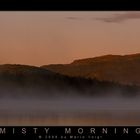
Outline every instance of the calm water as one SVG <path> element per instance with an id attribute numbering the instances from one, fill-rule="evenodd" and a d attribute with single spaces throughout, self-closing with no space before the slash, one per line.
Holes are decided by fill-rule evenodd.
<path id="1" fill-rule="evenodd" d="M 78 97 L 63 97 L 57 98 L 59 97 L 55 98 L 48 98 L 44 99 L 32 98 L 4 98 L 0 100 L 0 125 L 60 125 L 114 125 L 140 125 L 140 98 L 127 98 L 127 99 L 115 97 L 109 98 L 96 98 L 84 97 L 85 98 Z"/>

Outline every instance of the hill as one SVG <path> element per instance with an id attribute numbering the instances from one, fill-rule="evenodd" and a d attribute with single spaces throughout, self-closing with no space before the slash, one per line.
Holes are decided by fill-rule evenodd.
<path id="1" fill-rule="evenodd" d="M 103 81 L 102 82 L 95 79 L 88 79 L 80 77 L 72 77 L 66 76 L 52 72 L 43 68 L 33 66 L 21 65 L 13 65 L 8 64 L 4 65 L 0 65 L 0 95 L 1 99 L 4 96 L 16 98 L 15 97 L 23 96 L 24 97 L 25 96 L 29 98 L 31 96 L 35 97 L 36 96 L 41 97 L 48 96 L 46 97 L 59 96 L 73 96 L 78 95 L 82 96 L 82 95 L 86 96 L 87 95 L 94 96 L 121 95 L 126 96 L 130 95 L 133 96 L 138 94 L 140 90 L 139 91 L 139 87 L 135 86 L 126 86 L 119 84 L 113 82 Z"/>
<path id="2" fill-rule="evenodd" d="M 84 59 L 76 60 L 69 64 L 63 65 L 46 65 L 41 67 L 51 71 L 65 75 L 71 76 L 74 77 L 79 77 L 95 79 L 95 78 L 101 81 L 108 81 L 115 82 L 126 85 L 136 85 L 140 86 L 140 54 L 134 54 L 130 55 L 106 55 L 98 57 Z"/>

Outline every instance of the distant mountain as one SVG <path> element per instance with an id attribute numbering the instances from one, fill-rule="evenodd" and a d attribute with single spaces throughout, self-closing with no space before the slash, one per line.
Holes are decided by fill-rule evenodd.
<path id="1" fill-rule="evenodd" d="M 36 96 L 41 97 L 48 96 L 46 97 L 57 96 L 64 96 L 85 95 L 97 96 L 102 95 L 106 96 L 109 95 L 122 95 L 126 96 L 131 95 L 137 95 L 140 91 L 139 87 L 135 86 L 126 86 L 119 84 L 111 82 L 106 81 L 102 81 L 102 82 L 95 79 L 88 79 L 80 77 L 72 77 L 66 76 L 52 72 L 43 68 L 33 66 L 21 65 L 13 65 L 7 64 L 5 65 L 0 65 L 0 97 L 5 96 L 14 98 L 20 96 L 25 96 L 29 98 L 31 96 Z"/>
<path id="2" fill-rule="evenodd" d="M 61 65 L 50 65 L 42 66 L 42 68 L 44 68 L 53 72 L 59 73 L 64 75 L 82 77 L 86 78 L 90 78 L 94 79 L 95 78 L 101 81 L 111 81 L 116 82 L 121 84 L 132 85 L 139 85 L 140 87 L 140 54 L 133 54 L 131 55 L 106 55 L 98 57 L 83 59 L 73 61 L 71 64 Z"/>

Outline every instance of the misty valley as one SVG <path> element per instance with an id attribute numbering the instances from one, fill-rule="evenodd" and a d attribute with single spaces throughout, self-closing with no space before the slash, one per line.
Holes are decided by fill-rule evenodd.
<path id="1" fill-rule="evenodd" d="M 120 71 L 114 73 L 114 68 L 119 63 L 123 63 L 121 59 L 115 56 L 105 56 L 102 58 L 95 58 L 91 61 L 83 60 L 77 61 L 71 64 L 50 66 L 52 65 L 38 67 L 34 66 L 15 64 L 8 64 L 0 65 L 0 123 L 4 125 L 14 125 L 12 124 L 21 125 L 63 125 L 130 125 L 136 125 L 140 124 L 140 108 L 139 110 L 140 102 L 140 87 L 139 82 L 136 76 L 136 80 L 131 79 L 131 75 L 128 79 L 128 69 L 127 74 L 123 72 L 124 76 L 120 78 L 115 80 L 111 80 L 110 77 L 114 78 L 117 74 L 121 75 Z M 136 56 L 134 58 L 134 62 L 132 63 L 132 59 L 130 60 L 132 64 L 138 63 L 138 60 Z M 96 76 L 94 77 L 92 73 L 87 75 L 87 71 L 89 73 L 92 68 Z M 96 69 L 94 62 L 98 67 L 98 76 Z M 111 76 L 107 75 L 110 68 Z M 134 75 L 138 75 L 140 74 L 135 71 Z M 80 67 L 81 73 L 79 72 L 78 67 Z M 113 61 L 115 66 L 113 67 L 112 66 Z M 104 71 L 100 71 L 101 68 L 105 70 Z M 89 71 L 89 65 L 91 66 Z M 86 69 L 82 69 L 83 66 Z M 108 79 L 105 78 L 108 76 Z M 128 83 L 125 81 L 129 81 Z"/>

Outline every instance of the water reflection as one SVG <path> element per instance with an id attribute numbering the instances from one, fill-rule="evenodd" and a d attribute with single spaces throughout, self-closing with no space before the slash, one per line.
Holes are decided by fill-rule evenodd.
<path id="1" fill-rule="evenodd" d="M 140 105 L 139 98 L 128 98 L 128 99 L 113 97 L 115 98 L 97 98 L 95 99 L 87 97 L 82 98 L 80 97 L 62 97 L 60 98 L 48 98 L 44 99 L 32 98 L 33 99 L 25 98 L 20 98 L 16 99 L 12 98 L 4 98 L 0 100 L 0 124 L 3 125 L 140 125 Z"/>

